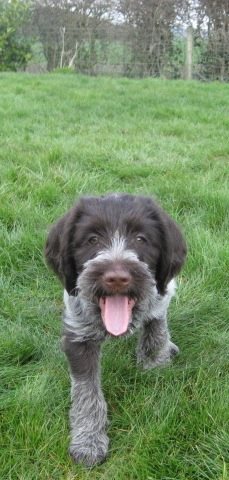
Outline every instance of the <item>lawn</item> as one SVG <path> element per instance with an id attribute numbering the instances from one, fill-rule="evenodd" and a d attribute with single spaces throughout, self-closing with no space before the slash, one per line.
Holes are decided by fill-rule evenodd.
<path id="1" fill-rule="evenodd" d="M 216 83 L 206 84 L 179 81 L 111 79 L 58 74 L 39 76 L 19 74 L 0 74 L 0 193 L 0 248 L 1 288 L 0 311 L 1 318 L 0 361 L 1 392 L 0 480 L 228 480 L 229 411 L 228 392 L 229 383 L 228 280 L 229 255 L 227 231 L 229 206 L 228 179 L 229 139 L 229 85 Z M 170 308 L 170 327 L 174 341 L 179 345 L 181 353 L 170 367 L 144 372 L 135 367 L 135 337 L 108 342 L 103 349 L 103 387 L 109 410 L 110 453 L 106 463 L 91 470 L 72 464 L 67 452 L 69 440 L 68 411 L 70 403 L 70 387 L 67 363 L 60 348 L 62 288 L 46 267 L 43 257 L 43 247 L 49 225 L 71 206 L 75 199 L 83 194 L 99 194 L 113 191 L 153 195 L 181 225 L 186 236 L 189 250 L 186 266 L 179 278 L 177 295 Z"/>

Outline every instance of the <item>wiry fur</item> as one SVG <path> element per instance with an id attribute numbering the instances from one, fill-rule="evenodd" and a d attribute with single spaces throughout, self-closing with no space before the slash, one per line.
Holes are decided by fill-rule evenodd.
<path id="1" fill-rule="evenodd" d="M 131 319 L 125 335 L 139 331 L 139 339 L 137 351 L 137 361 L 145 368 L 151 368 L 167 363 L 178 351 L 178 347 L 171 342 L 166 317 L 168 307 L 175 290 L 174 276 L 179 272 L 185 259 L 186 251 L 185 243 L 178 227 L 172 219 L 150 198 L 125 195 L 111 195 L 104 197 L 92 197 L 84 198 L 51 229 L 46 246 L 46 259 L 65 286 L 64 301 L 65 305 L 64 320 L 63 347 L 70 365 L 72 385 L 72 405 L 70 413 L 71 433 L 71 441 L 70 452 L 75 461 L 91 466 L 104 460 L 107 454 L 108 438 L 106 434 L 107 408 L 101 388 L 100 375 L 100 347 L 103 340 L 111 336 L 107 331 L 101 317 L 99 299 L 115 293 L 105 280 L 107 273 L 118 267 L 123 272 L 128 272 L 128 283 L 119 287 L 119 294 L 127 296 L 135 301 Z"/>

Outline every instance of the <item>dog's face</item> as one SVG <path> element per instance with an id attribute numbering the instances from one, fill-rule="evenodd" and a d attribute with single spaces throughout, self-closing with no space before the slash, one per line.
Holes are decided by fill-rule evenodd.
<path id="1" fill-rule="evenodd" d="M 153 285 L 157 286 L 158 292 L 163 295 L 166 291 L 166 287 L 171 278 L 178 273 L 184 261 L 186 250 L 184 241 L 177 226 L 163 210 L 154 202 L 150 198 L 127 195 L 110 195 L 103 197 L 92 197 L 84 198 L 54 226 L 50 233 L 46 248 L 46 256 L 50 265 L 61 279 L 69 294 L 75 295 L 77 291 L 86 298 L 98 305 L 101 310 L 101 317 L 106 328 L 111 334 L 118 335 L 124 333 L 127 329 L 132 317 L 132 311 L 137 308 L 141 301 L 148 296 Z"/>

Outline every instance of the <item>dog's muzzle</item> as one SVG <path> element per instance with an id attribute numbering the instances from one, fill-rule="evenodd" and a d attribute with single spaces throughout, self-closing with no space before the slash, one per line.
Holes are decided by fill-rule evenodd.
<path id="1" fill-rule="evenodd" d="M 118 336 L 124 334 L 127 330 L 132 317 L 132 310 L 136 302 L 124 293 L 131 287 L 133 280 L 132 276 L 129 271 L 120 265 L 114 265 L 103 274 L 102 278 L 102 282 L 104 290 L 107 294 L 99 299 L 99 304 L 101 311 L 101 316 L 106 329 L 111 335 Z"/>
<path id="2" fill-rule="evenodd" d="M 81 295 L 85 298 L 90 298 L 92 302 L 98 305 L 100 309 L 102 322 L 107 332 L 115 336 L 122 335 L 126 333 L 133 319 L 134 309 L 138 307 L 139 302 L 145 295 L 152 284 L 152 277 L 148 269 L 147 265 L 140 261 L 132 255 L 133 258 L 124 259 L 118 258 L 114 260 L 101 255 L 87 262 L 83 270 L 78 279 L 77 285 Z"/>

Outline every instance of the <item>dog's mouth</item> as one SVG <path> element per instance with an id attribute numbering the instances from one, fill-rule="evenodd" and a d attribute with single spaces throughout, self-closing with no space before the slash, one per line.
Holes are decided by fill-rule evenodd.
<path id="1" fill-rule="evenodd" d="M 116 295 L 100 297 L 99 301 L 99 305 L 101 310 L 101 316 L 105 327 L 108 332 L 115 336 L 123 335 L 126 332 L 131 321 L 133 308 L 136 302 L 131 298 L 125 295 L 120 295 L 116 294 Z"/>

